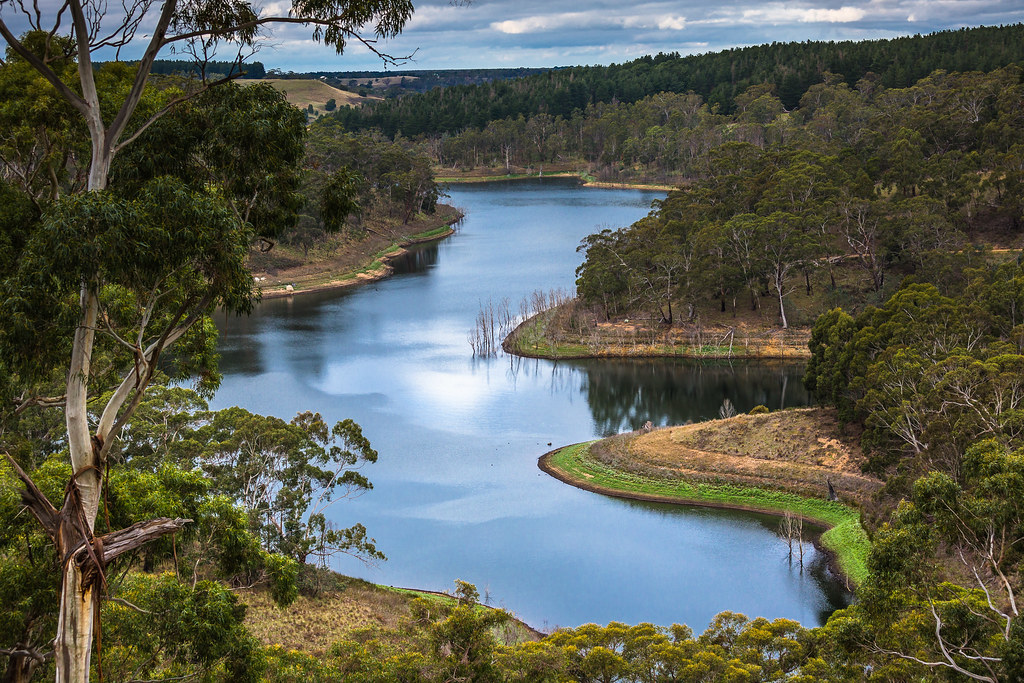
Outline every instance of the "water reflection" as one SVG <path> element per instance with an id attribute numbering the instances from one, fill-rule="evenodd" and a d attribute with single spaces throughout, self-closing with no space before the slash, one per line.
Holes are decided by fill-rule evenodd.
<path id="1" fill-rule="evenodd" d="M 802 364 L 766 364 L 760 363 L 675 360 L 652 361 L 590 361 L 573 363 L 585 376 L 583 388 L 598 434 L 609 435 L 639 428 L 649 420 L 656 426 L 685 424 L 715 418 L 725 399 L 730 400 L 737 412 L 747 412 L 758 404 L 779 408 L 808 405 L 810 398 L 800 381 L 803 371 Z"/>
<path id="2" fill-rule="evenodd" d="M 439 253 L 439 246 L 435 243 L 423 245 L 416 245 L 407 250 L 404 254 L 392 259 L 390 263 L 394 269 L 394 273 L 400 275 L 421 275 L 426 273 L 438 263 Z"/>
<path id="3" fill-rule="evenodd" d="M 805 599 L 818 592 L 827 598 L 826 606 L 816 612 L 816 623 L 824 623 L 834 610 L 852 604 L 853 596 L 846 588 L 845 582 L 836 572 L 831 557 L 816 546 L 825 528 L 805 523 L 803 530 L 805 539 L 803 564 L 800 563 L 798 550 L 790 553 L 787 543 L 776 544 L 761 560 L 772 569 L 784 568 L 794 590 L 805 594 Z M 753 523 L 768 534 L 780 534 L 780 518 L 776 516 L 729 509 L 698 506 L 684 506 L 616 498 L 607 499 L 639 514 L 653 515 L 684 524 L 697 518 L 709 525 L 714 525 L 740 531 Z M 686 548 L 679 548 L 680 552 L 685 553 Z M 805 584 L 808 579 L 811 586 Z"/>

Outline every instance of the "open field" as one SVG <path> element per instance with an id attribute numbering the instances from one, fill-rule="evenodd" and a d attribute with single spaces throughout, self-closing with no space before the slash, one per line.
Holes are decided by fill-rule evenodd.
<path id="1" fill-rule="evenodd" d="M 337 89 L 319 80 L 308 79 L 259 79 L 252 82 L 268 83 L 277 90 L 285 94 L 287 101 L 300 109 L 306 110 L 311 103 L 318 115 L 325 113 L 325 106 L 328 100 L 335 99 L 337 106 L 351 105 L 356 106 L 366 101 L 380 98 L 363 98 L 354 93 Z"/>

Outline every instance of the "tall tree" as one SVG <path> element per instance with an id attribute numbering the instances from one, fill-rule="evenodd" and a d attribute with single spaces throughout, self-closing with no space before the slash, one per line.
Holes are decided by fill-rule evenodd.
<path id="1" fill-rule="evenodd" d="M 51 293 L 54 307 L 76 291 L 77 303 L 45 330 L 67 353 L 62 392 L 44 402 L 64 405 L 67 447 L 73 473 L 60 509 L 53 506 L 23 470 L 18 473 L 26 488 L 26 502 L 57 546 L 62 564 L 61 604 L 56 637 L 57 681 L 88 681 L 93 635 L 105 564 L 118 555 L 182 525 L 184 520 L 157 520 L 96 537 L 95 527 L 109 450 L 140 401 L 161 356 L 175 342 L 192 342 L 178 354 L 185 358 L 209 344 L 202 323 L 215 305 L 245 311 L 253 299 L 252 283 L 242 261 L 253 227 L 211 188 L 195 188 L 177 179 L 153 178 L 133 199 L 117 196 L 110 184 L 116 158 L 180 104 L 221 83 L 211 82 L 149 106 L 147 84 L 155 58 L 162 49 L 181 49 L 202 58 L 225 44 L 247 49 L 255 45 L 264 27 L 288 22 L 312 27 L 312 36 L 341 51 L 353 39 L 382 54 L 360 31 L 368 24 L 379 38 L 397 35 L 413 12 L 410 0 L 295 0 L 285 14 L 273 14 L 243 0 L 227 4 L 197 0 L 166 0 L 159 6 L 145 0 L 134 0 L 115 13 L 94 0 L 70 0 L 46 14 L 24 0 L 0 4 L 0 35 L 8 45 L 8 58 L 30 66 L 74 112 L 89 148 L 82 191 L 61 196 L 47 208 L 22 261 L 14 309 L 31 320 L 33 294 Z M 103 48 L 126 49 L 141 43 L 144 52 L 122 87 L 106 89 L 92 56 Z M 122 373 L 92 428 L 88 403 L 112 368 Z M 42 39 L 32 42 L 15 36 L 8 22 L 12 14 L 23 16 Z M 25 361 L 16 370 L 28 380 L 35 362 Z M 96 336 L 109 338 L 111 351 L 105 358 Z M 45 399 L 25 396 L 23 406 Z M 70 32 L 70 41 L 53 38 Z M 74 71 L 58 68 L 74 62 Z"/>

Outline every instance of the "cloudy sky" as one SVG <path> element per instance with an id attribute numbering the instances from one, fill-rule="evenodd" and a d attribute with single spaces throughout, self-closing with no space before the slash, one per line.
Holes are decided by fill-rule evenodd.
<path id="1" fill-rule="evenodd" d="M 1024 0 L 791 0 L 783 2 L 750 0 L 653 0 L 634 2 L 619 0 L 421 0 L 413 18 L 399 38 L 377 46 L 393 56 L 414 56 L 402 68 L 431 69 L 470 67 L 542 67 L 620 62 L 659 52 L 697 53 L 778 41 L 875 39 L 970 26 L 1024 22 Z M 277 29 L 257 57 L 269 68 L 299 71 L 324 70 L 379 70 L 384 66 L 379 58 L 357 44 L 340 56 L 308 39 L 309 31 L 298 26 Z M 25 29 L 9 0 L 0 0 L 0 14 L 18 34 Z M 291 0 L 262 0 L 264 12 L 286 12 Z M 113 10 L 120 2 L 99 0 Z M 37 0 L 44 6 L 59 0 Z"/>
<path id="2" fill-rule="evenodd" d="M 390 54 L 415 56 L 406 68 L 429 68 L 547 66 L 613 63 L 660 52 L 698 53 L 775 41 L 840 40 L 883 38 L 971 26 L 1024 22 L 1024 0 L 792 0 L 784 2 L 745 0 L 656 0 L 636 2 L 608 0 L 475 0 L 467 5 L 453 6 L 446 0 L 422 0 L 402 36 L 386 45 Z M 297 70 L 380 68 L 380 62 L 356 49 L 341 57 L 302 41 L 298 34 L 288 35 L 278 32 L 274 49 L 266 49 L 260 57 L 268 67 Z"/>

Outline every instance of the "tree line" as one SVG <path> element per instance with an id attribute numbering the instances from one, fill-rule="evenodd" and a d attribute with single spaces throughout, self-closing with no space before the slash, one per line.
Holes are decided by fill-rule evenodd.
<path id="1" fill-rule="evenodd" d="M 1019 253 L 1007 258 L 960 265 L 954 276 L 933 282 L 909 277 L 884 303 L 853 316 L 838 307 L 821 316 L 814 326 L 805 383 L 821 403 L 835 406 L 844 421 L 864 429 L 862 444 L 870 457 L 865 467 L 886 480 L 882 510 L 870 522 L 873 532 L 869 581 L 858 589 L 859 603 L 829 620 L 828 628 L 841 632 L 854 659 L 897 678 L 943 672 L 980 681 L 1015 681 L 1024 674 L 1024 636 L 1019 619 L 1022 546 L 1024 535 L 1024 259 Z"/>
<path id="2" fill-rule="evenodd" d="M 482 130 L 492 121 L 522 118 L 526 120 L 542 114 L 567 120 L 590 107 L 615 103 L 630 104 L 658 93 L 695 94 L 720 113 L 732 113 L 737 107 L 735 98 L 753 85 L 771 84 L 788 110 L 796 106 L 808 88 L 821 82 L 826 72 L 839 75 L 850 87 L 867 76 L 887 88 L 904 88 L 937 70 L 954 71 L 991 70 L 1024 60 L 1024 24 L 1010 26 L 970 28 L 886 40 L 825 42 L 819 41 L 780 43 L 688 56 L 672 53 L 643 57 L 623 64 L 566 68 L 511 81 L 497 81 L 479 85 L 450 87 L 357 108 L 343 107 L 335 115 L 350 130 L 379 129 L 390 137 L 400 134 L 406 137 L 453 135 L 472 129 Z"/>

